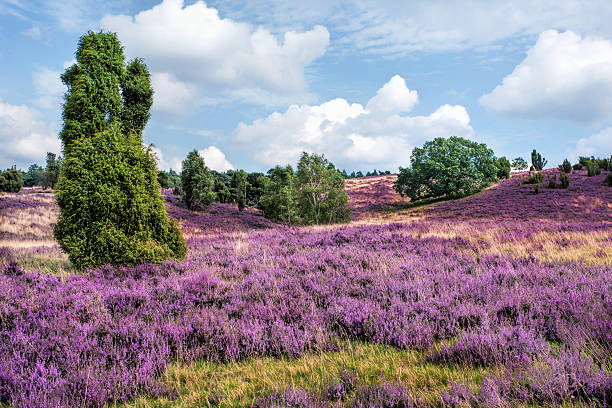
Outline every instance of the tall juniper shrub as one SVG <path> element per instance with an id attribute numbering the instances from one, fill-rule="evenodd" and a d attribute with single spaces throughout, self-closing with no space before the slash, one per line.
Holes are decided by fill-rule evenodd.
<path id="1" fill-rule="evenodd" d="M 115 34 L 89 32 L 80 39 L 76 55 L 76 63 L 67 69 L 61 78 L 67 88 L 63 112 L 64 126 L 60 134 L 65 158 L 64 167 L 57 186 L 56 197 L 61 213 L 54 235 L 72 263 L 78 268 L 95 267 L 105 264 L 123 264 L 132 265 L 148 262 L 159 262 L 171 258 L 183 258 L 186 252 L 185 243 L 177 223 L 167 217 L 160 190 L 155 159 L 151 151 L 142 145 L 142 132 L 149 118 L 153 92 L 147 67 L 141 60 L 135 59 L 126 66 L 122 48 Z"/>

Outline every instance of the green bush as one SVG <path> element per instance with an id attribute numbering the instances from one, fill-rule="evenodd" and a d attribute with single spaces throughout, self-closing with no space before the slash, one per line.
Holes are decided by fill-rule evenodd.
<path id="1" fill-rule="evenodd" d="M 264 192 L 259 203 L 259 207 L 264 213 L 265 217 L 275 221 L 285 222 L 291 224 L 299 221 L 297 202 L 296 185 L 295 174 L 292 167 L 289 165 L 285 167 L 278 166 L 269 170 L 264 182 Z"/>
<path id="2" fill-rule="evenodd" d="M 569 160 L 565 159 L 561 165 L 560 164 L 559 169 L 566 173 L 570 173 L 572 169 L 571 162 L 570 164 Z"/>
<path id="3" fill-rule="evenodd" d="M 569 174 L 565 172 L 561 172 L 559 177 L 560 185 L 561 188 L 568 188 L 570 183 L 570 179 Z"/>
<path id="4" fill-rule="evenodd" d="M 125 66 L 122 48 L 115 34 L 90 32 L 80 39 L 75 62 L 61 77 L 67 88 L 63 113 L 64 126 L 61 132 L 65 159 L 56 191 L 56 199 L 61 211 L 54 233 L 60 245 L 76 268 L 94 268 L 105 264 L 120 265 L 132 265 L 149 262 L 158 263 L 166 259 L 185 257 L 186 246 L 177 222 L 167 217 L 159 185 L 155 159 L 151 151 L 142 146 L 142 131 L 148 119 L 152 100 L 150 77 L 146 67 L 138 58 Z"/>
<path id="5" fill-rule="evenodd" d="M 23 176 L 21 172 L 13 168 L 5 171 L 0 172 L 0 191 L 5 192 L 9 192 L 16 193 L 20 191 L 23 186 Z"/>
<path id="6" fill-rule="evenodd" d="M 548 176 L 548 188 L 556 188 L 556 174 L 552 174 Z"/>
<path id="7" fill-rule="evenodd" d="M 544 174 L 542 172 L 538 172 L 528 177 L 524 182 L 523 180 L 523 184 L 538 184 L 544 182 L 545 180 Z"/>
<path id="8" fill-rule="evenodd" d="M 539 184 L 535 184 L 534 186 L 534 190 L 535 194 L 539 194 L 540 187 Z"/>
<path id="9" fill-rule="evenodd" d="M 445 197 L 459 197 L 476 192 L 496 181 L 498 169 L 495 164 L 495 159 L 492 150 L 481 144 L 458 137 L 452 135 L 449 139 L 437 138 L 424 144 L 422 148 L 413 148 L 410 168 L 401 168 L 394 186 L 395 190 L 402 196 L 408 196 L 413 201 L 430 198 Z"/>
<path id="10" fill-rule="evenodd" d="M 543 170 L 547 163 L 546 159 L 542 157 L 540 153 L 536 153 L 538 152 L 534 148 L 531 154 L 532 169 L 536 171 L 540 171 Z"/>
<path id="11" fill-rule="evenodd" d="M 573 170 L 577 171 L 582 169 L 583 168 L 583 164 L 581 163 L 577 163 L 572 166 Z"/>
<path id="12" fill-rule="evenodd" d="M 611 187 L 612 187 L 612 173 L 611 173 L 607 174 L 607 175 L 605 179 L 605 184 L 606 184 Z"/>

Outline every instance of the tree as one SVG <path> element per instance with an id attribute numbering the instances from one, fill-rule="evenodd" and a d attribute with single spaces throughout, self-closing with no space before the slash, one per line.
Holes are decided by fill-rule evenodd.
<path id="1" fill-rule="evenodd" d="M 237 204 L 240 212 L 246 207 L 247 203 L 247 192 L 250 187 L 247 180 L 248 174 L 243 170 L 238 170 L 233 173 L 232 178 L 231 187 L 232 185 L 232 196 L 234 200 Z"/>
<path id="2" fill-rule="evenodd" d="M 19 192 L 23 185 L 23 177 L 21 172 L 14 167 L 1 172 L 0 173 L 0 191 L 5 192 L 10 192 L 15 193 Z"/>
<path id="3" fill-rule="evenodd" d="M 49 187 L 53 189 L 58 182 L 61 170 L 61 165 L 62 161 L 61 157 L 56 160 L 56 155 L 48 151 L 46 159 L 46 165 L 41 179 L 42 183 L 43 189 L 45 189 Z"/>
<path id="4" fill-rule="evenodd" d="M 210 170 L 214 180 L 214 185 L 213 190 L 216 195 L 216 200 L 221 203 L 227 203 L 231 202 L 232 197 L 230 187 L 231 189 L 231 182 L 232 178 L 229 172 L 218 172 L 214 170 Z"/>
<path id="5" fill-rule="evenodd" d="M 512 162 L 511 167 L 516 170 L 518 171 L 522 171 L 527 169 L 528 167 L 528 165 L 526 161 L 521 157 L 516 157 Z"/>
<path id="6" fill-rule="evenodd" d="M 167 173 L 163 170 L 159 170 L 158 173 L 158 181 L 162 189 L 163 188 L 169 188 L 171 187 L 170 180 Z"/>
<path id="7" fill-rule="evenodd" d="M 60 245 L 77 268 L 98 267 L 105 264 L 120 265 L 133 265 L 148 262 L 158 263 L 166 259 L 182 259 L 186 252 L 186 246 L 177 222 L 168 218 L 161 195 L 155 158 L 151 150 L 142 146 L 142 131 L 148 119 L 153 95 L 148 69 L 140 59 L 134 59 L 126 66 L 122 48 L 115 34 L 89 32 L 80 39 L 76 55 L 76 62 L 60 77 L 67 88 L 63 110 L 64 125 L 60 135 L 63 145 L 64 163 L 56 190 L 56 199 L 61 211 L 54 233 Z"/>
<path id="8" fill-rule="evenodd" d="M 286 222 L 290 224 L 298 221 L 298 211 L 296 195 L 296 185 L 295 175 L 292 167 L 288 165 L 285 167 L 278 166 L 269 170 L 264 182 L 264 192 L 261 198 L 259 208 L 263 210 L 265 217 L 277 221 Z"/>
<path id="9" fill-rule="evenodd" d="M 23 176 L 23 183 L 25 187 L 31 187 L 35 186 L 40 185 L 44 170 L 42 167 L 36 164 L 31 164 Z"/>
<path id="10" fill-rule="evenodd" d="M 256 207 L 258 206 L 264 191 L 265 176 L 261 173 L 257 172 L 248 173 L 247 180 L 249 187 L 247 190 L 247 199 L 246 199 L 248 207 Z"/>
<path id="11" fill-rule="evenodd" d="M 536 171 L 541 171 L 546 166 L 547 162 L 547 160 L 541 156 L 541 154 L 536 152 L 536 148 L 535 150 L 534 148 L 531 154 L 532 169 Z"/>
<path id="12" fill-rule="evenodd" d="M 469 194 L 480 190 L 497 179 L 497 169 L 495 165 L 493 152 L 484 144 L 479 144 L 454 135 L 449 138 L 437 138 L 424 144 L 422 148 L 416 147 L 412 152 L 410 168 L 401 168 L 394 186 L 396 191 L 402 196 L 406 195 L 413 201 L 429 198 L 448 197 L 457 197 Z"/>
<path id="13" fill-rule="evenodd" d="M 183 193 L 183 199 L 189 209 L 196 209 L 202 206 L 208 206 L 215 200 L 216 196 L 214 190 L 214 180 L 209 170 L 206 166 L 204 160 L 199 154 L 197 150 L 193 150 L 182 163 L 181 181 Z"/>
<path id="14" fill-rule="evenodd" d="M 296 175 L 297 189 L 297 198 L 300 217 L 303 224 L 323 224 L 339 222 L 345 222 L 350 220 L 350 212 L 348 206 L 348 196 L 345 190 L 344 180 L 341 175 L 329 161 L 322 156 L 303 152 L 298 163 Z"/>
<path id="15" fill-rule="evenodd" d="M 505 156 L 503 157 L 497 158 L 495 161 L 495 165 L 497 168 L 497 178 L 500 179 L 508 179 L 510 175 L 511 166 L 510 163 Z"/>

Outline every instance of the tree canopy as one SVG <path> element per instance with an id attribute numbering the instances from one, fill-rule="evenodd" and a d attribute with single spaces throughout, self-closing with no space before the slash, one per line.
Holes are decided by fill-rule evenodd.
<path id="1" fill-rule="evenodd" d="M 401 168 L 394 186 L 397 192 L 408 197 L 413 201 L 423 199 L 445 197 L 458 197 L 475 192 L 497 180 L 498 169 L 495 164 L 495 158 L 492 150 L 484 144 L 480 144 L 457 136 L 452 136 L 448 138 L 437 138 L 413 149 L 410 168 Z"/>

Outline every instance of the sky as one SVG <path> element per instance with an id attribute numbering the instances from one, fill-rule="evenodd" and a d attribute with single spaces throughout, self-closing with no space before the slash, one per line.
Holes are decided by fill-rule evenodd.
<path id="1" fill-rule="evenodd" d="M 487 145 L 499 156 L 528 158 L 535 147 L 548 161 L 551 168 L 568 158 L 574 163 L 579 155 L 606 157 L 612 155 L 612 24 L 611 0 L 511 0 L 507 1 L 465 0 L 396 1 L 392 0 L 213 0 L 209 1 L 157 0 L 88 1 L 84 0 L 0 0 L 0 169 L 14 165 L 25 170 L 32 163 L 44 164 L 46 152 L 62 153 L 59 138 L 64 88 L 59 75 L 72 64 L 79 38 L 89 30 L 117 32 L 127 58 L 141 57 L 149 68 L 155 94 L 150 120 L 144 132 L 144 143 L 155 147 L 159 168 L 179 170 L 188 151 L 199 150 L 209 167 L 219 171 L 238 169 L 264 172 L 276 165 L 296 164 L 301 151 L 323 154 L 341 170 L 396 170 L 409 165 L 411 149 L 437 137 L 461 136 Z"/>

